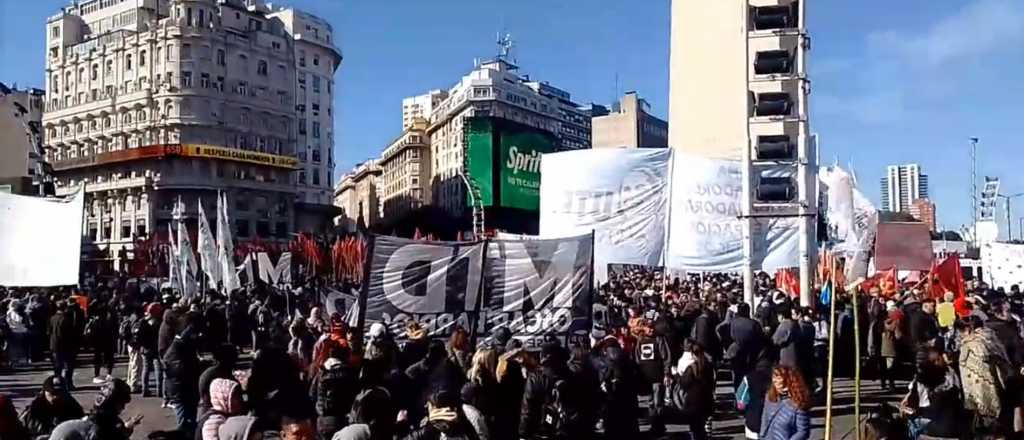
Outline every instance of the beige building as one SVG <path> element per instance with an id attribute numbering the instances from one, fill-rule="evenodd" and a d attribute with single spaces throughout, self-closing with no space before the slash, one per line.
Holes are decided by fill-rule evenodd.
<path id="1" fill-rule="evenodd" d="M 52 194 L 49 165 L 46 161 L 42 147 L 42 136 L 41 123 L 44 101 L 44 91 L 37 89 L 13 90 L 0 82 L 0 187 L 16 194 L 29 195 L 37 195 Z"/>
<path id="2" fill-rule="evenodd" d="M 47 155 L 53 165 L 58 194 L 67 193 L 86 183 L 86 207 L 83 254 L 99 268 L 118 267 L 134 239 L 167 230 L 174 203 L 180 196 L 186 205 L 187 225 L 195 228 L 197 199 L 202 198 L 208 215 L 212 212 L 218 190 L 227 193 L 235 239 L 289 240 L 296 229 L 296 170 L 302 167 L 298 154 L 297 73 L 298 33 L 280 18 L 296 15 L 284 10 L 272 11 L 260 0 L 92 0 L 72 3 L 47 21 L 47 101 L 43 121 Z M 325 69 L 335 69 L 340 56 L 328 58 Z"/>
<path id="3" fill-rule="evenodd" d="M 380 220 L 380 207 L 378 195 L 378 184 L 382 171 L 376 160 L 371 159 L 358 165 L 348 173 L 343 176 L 335 188 L 334 197 L 334 204 L 341 209 L 341 215 L 335 218 L 335 224 L 348 232 L 354 232 L 362 228 L 369 228 L 375 226 Z"/>
<path id="4" fill-rule="evenodd" d="M 430 116 L 434 110 L 444 99 L 448 97 L 448 92 L 441 90 L 433 90 L 425 94 L 403 99 L 402 112 L 403 130 L 409 129 L 418 119 L 429 120 Z"/>
<path id="5" fill-rule="evenodd" d="M 377 183 L 381 220 L 387 220 L 397 218 L 413 210 L 430 203 L 431 199 L 430 191 L 431 169 L 430 142 L 426 132 L 428 122 L 424 119 L 415 119 L 409 127 L 383 151 L 377 164 L 382 171 Z"/>
<path id="6" fill-rule="evenodd" d="M 603 115 L 594 115 L 592 122 L 592 130 L 593 148 L 649 148 L 668 147 L 668 123 L 650 114 L 650 106 L 646 101 L 638 96 L 636 92 L 627 92 L 616 105 L 612 106 L 612 111 Z"/>
<path id="7" fill-rule="evenodd" d="M 454 215 L 462 215 L 465 208 L 465 185 L 460 177 L 464 172 L 465 147 L 463 130 L 465 117 L 486 116 L 506 119 L 553 133 L 560 140 L 560 149 L 581 149 L 591 147 L 591 119 L 589 113 L 573 102 L 569 93 L 544 82 L 530 81 L 518 73 L 518 67 L 500 57 L 479 65 L 448 91 L 448 96 L 438 104 L 430 116 L 430 125 L 427 132 L 430 137 L 431 149 L 432 195 L 434 204 Z"/>

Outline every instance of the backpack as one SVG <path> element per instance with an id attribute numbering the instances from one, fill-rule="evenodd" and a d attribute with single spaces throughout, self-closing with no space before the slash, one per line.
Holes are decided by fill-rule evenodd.
<path id="1" fill-rule="evenodd" d="M 327 369 L 323 372 L 317 386 L 317 398 L 316 405 L 321 416 L 344 416 L 348 413 L 355 398 L 355 390 L 356 384 L 350 372 L 343 367 Z"/>

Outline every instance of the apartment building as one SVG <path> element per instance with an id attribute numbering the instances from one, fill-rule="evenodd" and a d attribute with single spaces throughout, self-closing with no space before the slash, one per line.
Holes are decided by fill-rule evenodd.
<path id="1" fill-rule="evenodd" d="M 317 225 L 306 222 L 306 216 L 312 219 L 329 218 L 318 214 L 332 212 L 333 203 L 334 148 L 335 142 L 333 101 L 338 92 L 335 86 L 334 75 L 343 60 L 341 51 L 335 45 L 333 27 L 323 19 L 295 9 L 288 9 L 271 13 L 267 17 L 279 20 L 294 42 L 296 69 L 295 94 L 297 119 L 297 135 L 296 156 L 299 161 L 299 171 L 293 175 L 293 182 L 296 186 L 296 203 L 297 221 L 302 229 L 315 229 Z"/>
<path id="2" fill-rule="evenodd" d="M 434 110 L 444 99 L 448 97 L 448 92 L 443 90 L 433 90 L 424 94 L 403 99 L 402 106 L 402 120 L 403 122 L 402 129 L 407 130 L 419 119 L 428 120 Z"/>
<path id="3" fill-rule="evenodd" d="M 298 81 L 298 45 L 293 27 L 298 20 L 287 23 L 280 17 L 300 17 L 302 13 L 271 9 L 259 0 L 95 0 L 75 2 L 47 20 L 46 101 L 43 123 L 47 156 L 53 166 L 58 194 L 68 194 L 85 183 L 86 207 L 83 254 L 100 270 L 119 268 L 134 240 L 155 232 L 163 235 L 172 219 L 172 209 L 179 196 L 186 205 L 186 225 L 194 229 L 198 198 L 202 198 L 209 216 L 218 191 L 227 193 L 236 240 L 288 240 L 296 226 L 297 175 L 300 168 L 296 85 Z M 335 69 L 341 55 L 325 58 L 325 68 Z"/>
<path id="4" fill-rule="evenodd" d="M 479 65 L 448 90 L 448 96 L 439 103 L 430 115 L 427 133 L 430 138 L 431 150 L 432 195 L 434 204 L 457 216 L 463 215 L 465 207 L 465 186 L 460 176 L 464 171 L 465 149 L 464 122 L 466 117 L 487 116 L 506 119 L 553 133 L 558 137 L 561 150 L 591 148 L 591 120 L 589 112 L 573 102 L 569 93 L 544 82 L 533 81 L 518 73 L 518 67 L 502 56 Z"/>
<path id="5" fill-rule="evenodd" d="M 0 190 L 26 195 L 44 195 L 53 193 L 49 165 L 46 161 L 42 147 L 42 134 L 41 123 L 44 101 L 44 90 L 31 88 L 27 89 L 10 88 L 0 82 Z"/>
<path id="6" fill-rule="evenodd" d="M 395 219 L 411 211 L 430 203 L 431 173 L 430 142 L 426 132 L 428 122 L 424 119 L 414 119 L 408 128 L 385 148 L 377 162 L 381 172 L 377 182 L 377 189 L 381 219 Z"/>
<path id="7" fill-rule="evenodd" d="M 382 172 L 377 160 L 371 159 L 358 165 L 342 177 L 335 189 L 334 198 L 334 205 L 340 208 L 340 215 L 335 218 L 336 225 L 349 232 L 353 232 L 375 226 L 380 220 L 380 201 L 378 195 L 378 186 Z"/>
<path id="8" fill-rule="evenodd" d="M 888 165 L 886 176 L 881 179 L 882 211 L 909 212 L 917 199 L 929 199 L 928 184 L 928 176 L 922 173 L 921 167 L 917 164 Z"/>
<path id="9" fill-rule="evenodd" d="M 612 108 L 610 112 L 592 118 L 592 138 L 593 148 L 637 148 L 668 147 L 668 123 L 650 114 L 650 105 L 635 92 L 627 92 Z"/>

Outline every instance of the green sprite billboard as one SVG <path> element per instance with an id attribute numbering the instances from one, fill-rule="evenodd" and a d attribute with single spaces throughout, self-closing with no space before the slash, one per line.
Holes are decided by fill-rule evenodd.
<path id="1" fill-rule="evenodd" d="M 495 206 L 535 211 L 539 209 L 540 169 L 541 155 L 555 151 L 557 139 L 548 132 L 506 120 L 486 117 L 475 117 L 467 119 L 466 132 L 467 147 L 466 166 L 468 176 L 478 186 L 483 206 Z"/>

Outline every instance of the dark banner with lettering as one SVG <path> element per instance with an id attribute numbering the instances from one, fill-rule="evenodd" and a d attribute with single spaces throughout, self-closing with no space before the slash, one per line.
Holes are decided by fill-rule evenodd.
<path id="1" fill-rule="evenodd" d="M 590 234 L 584 236 L 549 240 L 503 240 L 464 243 L 426 242 L 383 236 L 375 236 L 368 262 L 368 278 L 363 292 L 366 324 L 384 322 L 399 339 L 404 338 L 404 324 L 411 319 L 419 321 L 432 337 L 447 337 L 458 326 L 474 331 L 484 341 L 498 328 L 506 327 L 529 348 L 535 348 L 547 337 L 553 336 L 563 341 L 587 341 L 592 325 L 592 279 L 593 240 Z"/>

